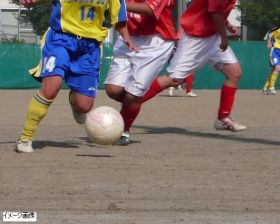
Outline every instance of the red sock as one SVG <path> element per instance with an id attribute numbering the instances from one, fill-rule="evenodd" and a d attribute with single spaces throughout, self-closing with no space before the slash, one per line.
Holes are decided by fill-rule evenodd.
<path id="1" fill-rule="evenodd" d="M 149 89 L 146 94 L 142 97 L 141 102 L 142 103 L 143 103 L 157 95 L 159 93 L 165 89 L 161 87 L 156 78 L 151 85 Z"/>
<path id="2" fill-rule="evenodd" d="M 234 100 L 235 92 L 236 94 L 236 89 L 235 87 L 231 87 L 229 86 L 223 85 L 221 90 L 220 103 L 218 114 L 218 119 L 222 119 L 230 115 L 232 108 Z"/>
<path id="3" fill-rule="evenodd" d="M 186 93 L 188 93 L 192 91 L 192 85 L 194 77 L 194 75 L 192 74 L 190 75 L 185 79 L 186 87 Z"/>
<path id="4" fill-rule="evenodd" d="M 132 124 L 135 120 L 137 116 L 140 111 L 141 107 L 141 106 L 140 102 L 139 104 L 128 105 L 122 104 L 122 107 L 120 112 L 123 118 L 124 122 L 124 131 L 129 131 L 129 130 L 132 125 Z"/>

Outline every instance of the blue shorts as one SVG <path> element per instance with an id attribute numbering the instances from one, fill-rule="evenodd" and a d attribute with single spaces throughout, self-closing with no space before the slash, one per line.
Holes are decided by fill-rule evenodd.
<path id="1" fill-rule="evenodd" d="M 57 32 L 51 29 L 47 31 L 45 43 L 44 42 L 42 49 L 42 59 L 41 72 L 39 76 L 39 80 L 45 77 L 57 75 L 62 77 L 69 88 L 83 95 L 95 97 L 97 93 L 99 79 L 100 59 L 100 43 L 93 39 L 80 38 L 73 35 Z"/>
<path id="2" fill-rule="evenodd" d="M 270 63 L 272 67 L 277 66 L 279 66 L 280 64 L 280 49 L 278 48 L 274 48 L 271 50 L 270 57 Z"/>

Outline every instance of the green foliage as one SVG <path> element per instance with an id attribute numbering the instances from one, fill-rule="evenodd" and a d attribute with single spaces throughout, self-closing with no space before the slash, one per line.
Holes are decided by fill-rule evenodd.
<path id="1" fill-rule="evenodd" d="M 17 39 L 19 38 L 15 35 L 14 37 L 8 38 L 4 33 L 0 33 L 0 43 L 25 43 L 24 40 L 23 40 Z"/>
<path id="2" fill-rule="evenodd" d="M 43 0 L 45 1 L 40 1 L 37 3 L 27 6 L 26 9 L 21 11 L 21 15 L 20 19 L 22 22 L 31 23 L 36 34 L 40 36 L 45 32 L 48 26 L 48 22 L 50 17 L 52 0 Z M 13 2 L 14 3 L 19 4 L 19 0 L 12 0 Z"/>
<path id="3" fill-rule="evenodd" d="M 249 30 L 255 30 L 256 32 L 253 38 L 255 40 L 262 40 L 266 32 L 273 27 L 280 25 L 280 13 L 279 0 L 240 0 L 239 2 L 240 4 L 242 24 L 247 26 Z M 35 4 L 28 6 L 27 10 L 23 10 L 21 14 L 21 20 L 25 22 L 29 22 L 32 24 L 36 34 L 41 36 L 48 26 L 49 19 L 51 10 L 51 0 L 39 0 L 39 2 Z M 19 4 L 19 0 L 12 0 L 14 3 Z"/>
<path id="4" fill-rule="evenodd" d="M 242 24 L 247 26 L 250 30 L 254 30 L 257 31 L 256 33 L 255 40 L 259 40 L 263 39 L 264 36 L 267 31 L 272 28 L 276 26 L 280 25 L 280 11 L 279 0 L 240 0 L 240 7 L 242 14 L 241 13 Z"/>

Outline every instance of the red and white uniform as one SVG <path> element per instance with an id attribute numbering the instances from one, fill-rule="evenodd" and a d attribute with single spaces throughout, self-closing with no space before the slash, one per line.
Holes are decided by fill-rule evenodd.
<path id="1" fill-rule="evenodd" d="M 210 13 L 218 13 L 223 14 L 225 22 L 229 14 L 236 2 L 236 0 L 194 0 L 190 5 L 186 11 L 182 15 L 180 20 L 180 24 L 187 34 L 191 36 L 204 37 L 208 37 L 216 33 L 217 31 L 214 24 L 212 19 Z"/>
<path id="2" fill-rule="evenodd" d="M 171 40 L 175 40 L 176 36 L 172 19 L 171 21 L 172 15 L 172 11 L 175 6 L 174 0 L 148 0 L 144 2 L 154 11 L 154 16 L 151 16 L 129 12 L 128 13 L 128 30 L 131 35 L 151 35 L 160 34 L 163 39 Z M 131 2 L 140 3 L 144 0 L 128 0 L 125 2 Z"/>
<path id="3" fill-rule="evenodd" d="M 134 42 L 139 48 L 139 52 L 137 53 L 131 51 L 124 43 L 121 37 L 118 38 L 114 46 L 113 53 L 113 57 L 107 77 L 104 84 L 111 84 L 121 86 L 128 92 L 136 96 L 143 96 L 148 89 L 151 83 L 157 76 L 164 67 L 170 56 L 176 39 L 176 34 L 172 17 L 172 11 L 175 7 L 174 0 L 149 0 L 145 1 L 141 0 L 127 0 L 127 2 L 145 3 L 153 10 L 154 14 L 151 16 L 128 12 L 128 29 Z"/>
<path id="4" fill-rule="evenodd" d="M 236 0 L 194 0 L 180 18 L 180 24 L 184 31 L 182 37 L 178 43 L 177 49 L 173 57 L 167 70 L 171 77 L 175 79 L 183 79 L 185 78 L 196 69 L 207 63 L 218 70 L 224 64 L 239 62 L 229 46 L 225 52 L 220 49 L 221 38 L 217 31 L 211 16 L 211 13 L 218 13 L 224 16 L 225 23 L 229 14 L 236 2 Z"/>

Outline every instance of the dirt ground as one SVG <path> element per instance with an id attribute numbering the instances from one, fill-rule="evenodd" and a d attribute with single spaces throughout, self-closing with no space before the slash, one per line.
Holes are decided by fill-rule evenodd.
<path id="1" fill-rule="evenodd" d="M 240 90 L 237 94 L 232 116 L 238 121 L 248 126 L 248 131 L 237 133 L 216 131 L 213 127 L 213 122 L 216 117 L 219 99 L 219 90 L 197 90 L 198 98 L 186 98 L 184 92 L 176 92 L 176 97 L 167 97 L 167 91 L 145 104 L 131 131 L 132 144 L 125 146 L 98 146 L 88 141 L 83 126 L 79 126 L 74 122 L 67 99 L 67 90 L 62 91 L 39 127 L 34 143 L 35 153 L 19 154 L 14 151 L 15 142 L 21 131 L 27 105 L 36 90 L 0 90 L 0 122 L 1 126 L 0 133 L 0 212 L 9 211 L 37 211 L 39 224 L 247 224 L 280 224 L 280 106 L 280 96 L 267 96 L 256 90 Z M 100 91 L 95 106 L 108 105 L 119 109 L 119 105 L 107 97 L 104 91 Z"/>

